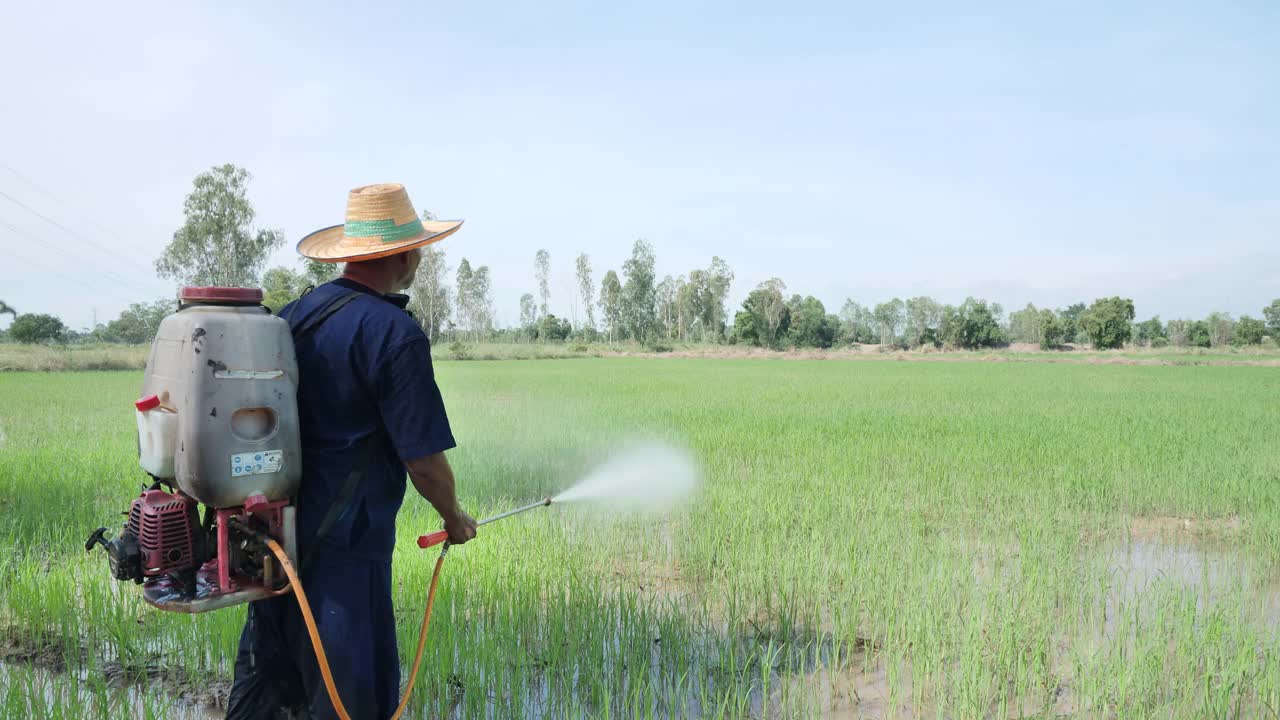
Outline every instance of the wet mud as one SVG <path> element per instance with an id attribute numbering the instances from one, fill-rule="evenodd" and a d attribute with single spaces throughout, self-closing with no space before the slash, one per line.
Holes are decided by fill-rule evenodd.
<path id="1" fill-rule="evenodd" d="M 122 663 L 113 659 L 92 658 L 84 647 L 70 652 L 63 645 L 53 642 L 21 641 L 15 632 L 0 633 L 5 639 L 0 646 L 0 687 L 7 686 L 10 679 L 21 676 L 34 687 L 46 689 L 47 699 L 51 701 L 56 689 L 67 683 L 66 676 L 71 676 L 87 688 L 100 683 L 110 690 L 122 693 L 127 702 L 141 713 L 144 706 L 144 693 L 162 697 L 171 706 L 166 716 L 183 719 L 224 718 L 231 685 L 230 681 L 200 678 L 179 668 L 166 665 L 158 655 L 140 662 Z M 68 655 L 74 662 L 68 665 Z"/>

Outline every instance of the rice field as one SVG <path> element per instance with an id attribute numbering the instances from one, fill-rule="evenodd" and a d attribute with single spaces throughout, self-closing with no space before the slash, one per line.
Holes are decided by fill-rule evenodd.
<path id="1" fill-rule="evenodd" d="M 477 518 L 563 489 L 612 446 L 631 437 L 657 438 L 689 447 L 699 458 L 706 481 L 698 497 L 665 517 L 603 516 L 584 507 L 554 506 L 482 529 L 479 539 L 449 553 L 412 714 L 419 718 L 759 718 L 1280 717 L 1280 370 L 1271 367 L 1145 366 L 1038 363 L 599 359 L 437 363 L 437 373 L 460 446 L 451 453 L 464 503 Z M 113 526 L 145 477 L 136 466 L 132 403 L 142 380 L 138 372 L 0 373 L 0 698 L 0 717 L 218 718 L 230 679 L 243 608 L 187 617 L 149 609 L 132 586 L 111 581 L 103 555 L 83 553 L 83 538 L 100 524 Z M 410 661 L 434 555 L 417 550 L 412 539 L 439 524 L 425 502 L 412 497 L 399 517 L 395 596 L 403 665 Z"/>

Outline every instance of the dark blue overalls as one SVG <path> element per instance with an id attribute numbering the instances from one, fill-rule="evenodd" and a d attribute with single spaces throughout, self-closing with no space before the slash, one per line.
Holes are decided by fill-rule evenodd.
<path id="1" fill-rule="evenodd" d="M 300 379 L 298 398 L 304 475 L 295 501 L 303 583 L 342 702 L 353 718 L 382 720 L 393 713 L 399 701 L 399 666 L 391 592 L 391 564 L 396 517 L 406 490 L 405 462 L 455 447 L 441 396 L 434 379 L 427 336 L 404 310 L 405 296 L 386 296 L 343 277 L 316 288 L 281 311 L 296 331 L 340 297 L 351 299 L 295 343 Z M 251 603 L 239 647 L 227 718 L 236 720 L 277 718 L 281 709 L 314 719 L 335 717 L 294 595 Z"/>

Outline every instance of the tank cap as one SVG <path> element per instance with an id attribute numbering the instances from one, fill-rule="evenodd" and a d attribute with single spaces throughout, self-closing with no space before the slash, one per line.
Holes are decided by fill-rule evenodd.
<path id="1" fill-rule="evenodd" d="M 196 287 L 188 286 L 183 288 L 179 296 L 181 302 L 254 304 L 261 303 L 264 296 L 260 288 L 206 287 Z"/>
<path id="2" fill-rule="evenodd" d="M 135 406 L 138 411 L 145 412 L 158 407 L 161 403 L 157 395 L 153 394 L 135 401 Z"/>

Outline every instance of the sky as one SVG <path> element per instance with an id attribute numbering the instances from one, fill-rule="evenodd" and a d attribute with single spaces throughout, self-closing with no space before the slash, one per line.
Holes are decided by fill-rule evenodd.
<path id="1" fill-rule="evenodd" d="M 837 310 L 847 297 L 866 304 L 921 294 L 956 303 L 973 294 L 1015 309 L 1029 302 L 1050 308 L 1117 294 L 1133 298 L 1139 317 L 1202 317 L 1212 311 L 1257 315 L 1280 291 L 1280 6 L 1275 2 L 959 3 L 727 2 L 543 3 L 5 3 L 0 17 L 0 298 L 20 311 L 55 313 L 76 329 L 112 319 L 129 303 L 174 296 L 176 285 L 156 277 L 152 264 L 182 222 L 182 202 L 196 174 L 228 161 L 248 169 L 258 226 L 281 229 L 288 239 L 270 264 L 296 265 L 295 241 L 314 229 L 341 222 L 349 188 L 375 182 L 403 182 L 418 209 L 467 223 L 442 245 L 452 266 L 462 258 L 491 267 L 497 321 L 515 323 L 520 294 L 536 291 L 533 263 L 539 247 L 551 252 L 551 312 L 577 314 L 574 258 L 588 252 L 597 278 L 622 265 L 637 237 L 653 243 L 659 277 L 704 267 L 718 254 L 734 269 L 733 305 L 771 276 Z"/>

